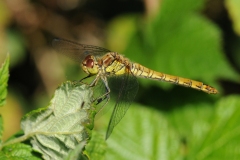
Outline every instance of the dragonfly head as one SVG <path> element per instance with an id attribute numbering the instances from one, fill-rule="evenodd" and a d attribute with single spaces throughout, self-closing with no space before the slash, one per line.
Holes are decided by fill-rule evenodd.
<path id="1" fill-rule="evenodd" d="M 94 75 L 98 73 L 98 63 L 95 57 L 91 55 L 88 55 L 84 60 L 82 63 L 82 67 L 83 71 L 87 73 L 87 74 Z"/>

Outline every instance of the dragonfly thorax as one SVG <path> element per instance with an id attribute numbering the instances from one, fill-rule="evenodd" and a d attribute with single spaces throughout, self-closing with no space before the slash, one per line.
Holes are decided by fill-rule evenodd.
<path id="1" fill-rule="evenodd" d="M 94 56 L 90 55 L 88 55 L 84 60 L 82 63 L 82 68 L 84 72 L 90 75 L 94 75 L 98 73 L 99 69 L 97 61 Z"/>
<path id="2" fill-rule="evenodd" d="M 126 74 L 126 72 L 130 70 L 130 64 L 129 60 L 116 52 L 109 52 L 101 58 L 102 60 L 101 65 L 102 63 L 102 71 L 107 74 L 109 75 L 113 75 L 113 76 Z"/>

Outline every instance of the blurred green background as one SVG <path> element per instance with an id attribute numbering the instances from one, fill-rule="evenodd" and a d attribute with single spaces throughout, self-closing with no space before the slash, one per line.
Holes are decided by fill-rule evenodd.
<path id="1" fill-rule="evenodd" d="M 165 155 L 170 159 L 180 159 L 184 157 L 193 158 L 196 154 L 199 159 L 206 159 L 210 155 L 211 159 L 223 157 L 229 154 L 239 157 L 240 143 L 240 129 L 237 124 L 240 124 L 240 104 L 239 100 L 240 88 L 239 74 L 240 70 L 240 2 L 236 0 L 200 0 L 196 1 L 188 0 L 147 0 L 143 1 L 137 0 L 128 1 L 124 0 L 111 1 L 107 0 L 98 1 L 94 0 L 54 0 L 50 1 L 42 0 L 27 1 L 23 0 L 2 0 L 0 4 L 0 62 L 2 63 L 9 53 L 11 61 L 7 103 L 0 111 L 4 120 L 4 140 L 20 129 L 20 120 L 23 114 L 39 107 L 43 107 L 47 105 L 55 90 L 64 80 L 78 80 L 86 76 L 81 70 L 79 65 L 60 56 L 52 49 L 51 42 L 55 37 L 67 39 L 80 43 L 100 46 L 121 53 L 130 59 L 154 70 L 174 75 L 201 81 L 217 88 L 221 92 L 217 95 L 211 95 L 184 87 L 139 78 L 139 90 L 133 104 L 126 115 L 116 128 L 107 143 L 109 147 L 107 154 L 108 159 L 116 157 L 120 159 L 146 158 L 163 159 Z M 96 121 L 96 130 L 102 130 L 103 134 L 106 130 L 101 129 L 102 124 L 108 123 L 109 117 Z M 229 122 L 231 126 L 216 127 L 219 122 Z M 215 147 L 220 154 L 215 155 L 213 150 L 208 149 Z M 214 132 L 218 135 L 218 139 L 224 139 L 221 143 L 217 141 Z M 234 139 L 230 136 L 224 137 L 228 133 L 234 133 Z M 226 148 L 227 142 L 236 142 L 228 144 L 234 148 Z M 225 113 L 229 113 L 229 119 L 224 119 Z M 116 144 L 125 143 L 121 148 Z M 230 118 L 235 114 L 234 121 Z M 143 148 L 139 149 L 139 145 L 144 145 Z M 156 144 L 152 144 L 153 137 Z M 113 106 L 112 102 L 108 106 Z M 139 126 L 140 121 L 143 126 Z M 128 147 L 132 149 L 131 153 Z"/>

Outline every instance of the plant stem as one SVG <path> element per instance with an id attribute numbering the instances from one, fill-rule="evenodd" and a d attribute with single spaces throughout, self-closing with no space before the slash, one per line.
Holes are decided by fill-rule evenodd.
<path id="1" fill-rule="evenodd" d="M 0 144 L 0 150 L 4 147 L 8 145 L 9 145 L 22 142 L 23 141 L 24 141 L 30 137 L 27 135 L 23 135 L 23 136 L 10 140 L 4 143 L 3 142 L 1 146 Z"/>

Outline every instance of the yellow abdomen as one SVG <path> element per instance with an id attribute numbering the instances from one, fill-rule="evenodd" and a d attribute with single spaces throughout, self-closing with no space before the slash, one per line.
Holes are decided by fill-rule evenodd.
<path id="1" fill-rule="evenodd" d="M 147 78 L 155 80 L 159 80 L 172 83 L 199 90 L 206 92 L 210 94 L 215 94 L 219 92 L 214 88 L 210 86 L 206 85 L 201 82 L 184 78 L 176 76 L 166 74 L 159 72 L 154 71 L 141 65 L 137 63 L 133 63 L 132 66 L 131 71 L 133 74 L 134 75 L 140 77 Z"/>

